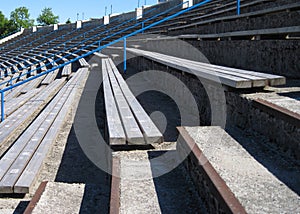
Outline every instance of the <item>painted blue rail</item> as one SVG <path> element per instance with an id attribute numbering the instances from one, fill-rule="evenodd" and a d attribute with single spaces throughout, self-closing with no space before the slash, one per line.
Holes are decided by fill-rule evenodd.
<path id="1" fill-rule="evenodd" d="M 107 33 L 113 30 L 131 22 L 136 21 L 137 17 L 132 18 L 116 26 L 91 37 L 88 38 L 88 37 L 84 40 L 79 42 L 75 45 L 72 46 L 74 47 L 83 43 L 90 40 L 91 39 Z M 83 36 L 85 38 L 87 33 L 89 33 L 95 30 L 97 29 L 92 29 L 88 31 L 71 38 L 71 39 L 68 40 L 54 46 L 43 51 L 46 52 L 51 49 L 53 49 L 62 45 L 65 45 L 66 43 L 71 41 L 75 39 Z M 66 49 L 65 47 L 65 49 L 50 56 L 48 57 L 53 57 L 58 54 L 63 53 Z M 156 8 L 152 8 L 154 9 L 150 10 L 143 14 L 144 15 L 145 15 L 156 10 Z M 46 45 L 51 41 L 48 42 L 40 45 L 40 46 L 33 48 L 34 49 L 35 49 L 41 46 Z M 113 23 L 119 19 L 117 18 L 110 21 L 110 24 Z M 24 69 L 29 68 L 32 64 L 25 67 L 22 67 L 22 69 Z M 70 33 L 63 35 L 59 38 L 62 38 L 71 33 L 70 31 Z M 31 59 L 29 58 L 27 59 L 25 59 L 21 62 L 26 62 L 24 61 Z M 104 25 L 102 25 L 98 27 L 103 27 L 107 25 L 102 24 Z M 2 82 L 0 85 L 4 84 L 7 82 Z M 29 53 L 30 49 L 29 51 L 24 52 L 26 53 Z M 35 62 L 37 63 L 44 60 L 39 60 L 41 61 Z M 35 70 L 40 69 L 40 67 L 39 67 Z M 6 73 L 6 76 L 10 74 Z M 22 74 L 25 75 L 27 74 Z M 45 66 L 47 66 L 46 64 Z M 11 81 L 10 79 L 9 81 Z"/>
<path id="2" fill-rule="evenodd" d="M 22 45 L 9 51 L 4 53 L 3 55 L 5 56 L 10 53 L 14 51 L 15 50 L 20 50 L 22 47 L 30 45 L 38 41 L 46 38 L 52 35 L 53 34 L 57 33 L 57 31 L 52 31 L 52 32 L 37 38 L 38 39 L 33 40 L 28 43 Z"/>
<path id="3" fill-rule="evenodd" d="M 130 37 L 138 34 L 144 32 L 144 31 L 160 24 L 171 19 L 181 15 L 193 9 L 203 5 L 211 1 L 212 0 L 205 0 L 192 6 L 175 13 L 175 14 L 166 17 L 156 22 L 152 23 L 137 30 L 119 38 L 109 42 L 106 44 L 92 50 L 87 53 L 81 55 L 72 59 L 67 62 L 54 67 L 44 72 L 40 73 L 21 82 L 18 82 L 15 84 L 5 88 L 0 91 L 1 95 L 1 121 L 5 120 L 4 119 L 4 94 L 5 92 L 32 80 L 33 80 L 49 73 L 68 64 L 72 63 L 79 60 L 80 59 L 89 56 L 110 46 L 119 42 L 124 41 L 125 45 L 124 44 L 124 48 L 126 48 L 126 39 Z M 98 44 L 99 41 L 97 41 L 93 43 L 88 45 L 88 46 L 89 47 L 95 44 Z M 74 53 L 76 53 L 86 48 L 88 48 L 86 47 L 80 49 L 75 51 Z M 70 57 L 71 54 L 66 55 Z M 184 2 L 185 5 L 188 2 Z"/>
<path id="4" fill-rule="evenodd" d="M 24 51 L 25 54 L 28 53 L 33 50 L 41 47 L 45 45 L 47 45 L 52 42 L 57 40 L 62 39 L 66 36 L 70 35 L 68 34 L 73 34 L 74 32 L 78 30 L 79 29 L 73 29 L 73 30 L 67 33 L 60 36 L 49 41 L 38 46 L 26 51 L 25 53 Z M 101 28 L 105 26 L 104 24 L 102 25 L 101 25 L 86 32 L 85 33 L 93 31 L 99 28 Z M 29 58 L 27 58 L 22 61 L 19 62 L 22 63 L 23 63 L 31 59 Z M 30 64 L 30 65 L 26 67 L 22 67 L 22 69 L 25 69 L 34 64 Z M 118 20 L 119 19 L 115 19 L 111 22 L 114 22 Z M 17 55 L 17 56 L 14 57 L 16 58 L 20 56 L 21 55 Z M 62 42 L 61 44 L 60 42 L 60 45 L 65 43 L 66 42 Z M 7 72 L 6 76 L 9 75 Z M 78 36 L 79 38 L 82 34 Z M 53 47 L 51 48 L 53 48 L 57 47 L 55 46 Z M 6 68 L 3 70 L 6 71 Z M 16 65 L 17 67 L 17 64 L 13 64 Z M 46 49 L 45 51 L 47 51 Z M 9 68 L 11 68 L 10 66 Z"/>

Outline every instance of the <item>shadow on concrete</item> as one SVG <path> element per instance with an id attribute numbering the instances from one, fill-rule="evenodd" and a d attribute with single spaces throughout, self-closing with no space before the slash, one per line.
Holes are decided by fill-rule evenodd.
<path id="1" fill-rule="evenodd" d="M 152 173 L 154 183 L 157 196 L 161 211 L 161 213 L 165 214 L 174 213 L 182 214 L 193 213 L 206 213 L 203 203 L 194 188 L 192 181 L 185 170 L 183 164 L 179 164 L 176 168 L 158 177 L 155 176 L 163 170 L 167 170 L 170 165 L 168 164 L 174 160 L 167 160 L 161 161 L 156 158 L 167 153 L 174 153 L 169 158 L 176 157 L 177 151 L 148 151 L 148 157 L 150 162 Z"/>
<path id="2" fill-rule="evenodd" d="M 30 201 L 21 201 L 16 208 L 13 213 L 14 214 L 20 214 L 24 213 L 24 212 L 28 205 Z"/>
<path id="3" fill-rule="evenodd" d="M 100 209 L 102 213 L 109 213 L 110 181 L 111 177 L 110 174 L 97 167 L 99 161 L 108 159 L 107 151 L 103 149 L 106 145 L 103 145 L 99 140 L 101 135 L 104 136 L 104 131 L 105 121 L 103 113 L 104 111 L 103 97 L 101 89 L 102 76 L 100 72 L 101 65 L 98 59 L 92 58 L 89 63 L 98 63 L 91 70 L 81 97 L 78 106 L 73 125 L 69 134 L 59 169 L 55 180 L 56 182 L 71 183 L 80 183 L 85 184 L 84 196 L 81 205 L 80 213 L 97 213 Z M 89 160 L 91 150 L 95 153 L 91 154 L 98 158 L 97 160 Z"/>

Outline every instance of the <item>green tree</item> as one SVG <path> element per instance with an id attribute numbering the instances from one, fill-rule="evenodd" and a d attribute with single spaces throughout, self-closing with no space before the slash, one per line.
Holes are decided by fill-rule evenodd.
<path id="1" fill-rule="evenodd" d="M 8 19 L 4 16 L 2 12 L 0 10 L 0 36 L 2 36 L 6 34 L 8 25 Z"/>
<path id="2" fill-rule="evenodd" d="M 18 29 L 22 28 L 20 27 L 27 28 L 32 27 L 34 24 L 34 20 L 30 18 L 29 10 L 25 7 L 20 7 L 11 12 L 10 19 L 13 25 L 14 25 L 13 28 Z"/>
<path id="3" fill-rule="evenodd" d="M 52 11 L 52 8 L 44 8 L 39 16 L 38 15 L 37 22 L 42 25 L 46 25 L 57 24 L 59 19 L 59 16 L 55 16 Z"/>

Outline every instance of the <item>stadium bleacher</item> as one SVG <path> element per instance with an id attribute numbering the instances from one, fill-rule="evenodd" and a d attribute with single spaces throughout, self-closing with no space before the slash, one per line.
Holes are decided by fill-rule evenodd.
<path id="1" fill-rule="evenodd" d="M 111 16 L 108 24 L 104 23 L 104 19 L 84 21 L 78 29 L 76 23 L 59 25 L 57 30 L 52 26 L 25 29 L 22 34 L 0 44 L 0 88 L 1 98 L 0 149 L 0 193 L 21 194 L 34 193 L 34 186 L 49 152 L 66 122 L 66 116 L 69 110 L 81 98 L 76 95 L 85 84 L 94 65 L 88 61 L 92 58 L 97 61 L 103 82 L 99 84 L 105 112 L 103 132 L 107 133 L 107 142 L 112 149 L 116 145 L 129 145 L 125 149 L 166 143 L 164 133 L 150 116 L 144 103 L 136 95 L 129 80 L 132 72 L 160 69 L 175 76 L 186 84 L 187 88 L 195 95 L 200 112 L 201 123 L 192 128 L 188 127 L 178 127 L 180 139 L 177 143 L 176 154 L 184 160 L 186 175 L 190 176 L 207 211 L 215 213 L 240 213 L 264 211 L 271 212 L 299 212 L 299 187 L 294 179 L 300 178 L 299 160 L 300 148 L 299 143 L 300 131 L 299 126 L 300 114 L 299 105 L 279 102 L 286 93 L 299 92 L 299 67 L 300 3 L 294 0 L 241 0 L 241 14 L 236 14 L 236 0 L 196 1 L 185 9 L 183 1 L 174 0 L 152 6 L 143 8 L 143 17 L 137 17 L 135 12 Z M 225 127 L 215 127 L 211 120 L 206 120 L 207 114 L 211 115 L 204 86 L 199 82 L 198 78 L 212 85 L 217 81 L 224 91 L 227 118 Z M 184 58 L 179 54 L 187 50 L 165 50 L 173 40 L 185 41 L 201 51 L 212 64 L 197 61 L 193 58 Z M 234 135 L 236 129 L 239 134 L 256 140 L 258 135 L 265 140 L 266 147 L 260 152 L 251 150 L 250 146 Z M 122 179 L 112 175 L 111 198 L 119 195 Z M 110 201 L 110 209 L 124 210 L 124 198 L 120 197 Z M 281 165 L 276 170 L 269 162 L 276 159 L 283 162 L 290 162 L 293 174 Z M 134 60 L 128 59 L 129 74 L 127 74 L 127 58 L 121 64 L 115 60 L 123 57 L 125 53 L 133 55 Z M 250 174 L 238 169 L 242 164 L 255 166 Z M 212 147 L 224 151 L 220 144 L 226 148 L 226 155 L 208 149 Z M 247 181 L 247 185 L 231 180 L 231 176 Z M 265 192 L 260 202 L 255 198 L 260 192 Z M 272 188 L 276 190 L 277 196 L 270 200 Z M 183 94 L 176 86 L 170 86 L 176 93 Z M 223 139 L 222 143 L 215 145 L 214 138 Z M 112 171 L 116 170 L 115 161 L 109 160 L 112 164 Z M 127 158 L 118 153 L 122 163 Z M 138 193 L 143 197 L 143 189 L 136 189 Z M 208 162 L 203 163 L 203 154 L 207 158 Z M 224 166 L 214 159 L 222 159 Z M 254 176 L 256 168 L 260 176 Z M 212 126 L 202 128 L 203 124 Z M 230 146 L 226 147 L 225 142 L 229 142 Z M 175 131 L 177 125 L 171 125 Z M 147 151 L 150 147 L 141 147 Z M 268 148 L 277 148 L 270 152 Z M 252 182 L 249 176 L 255 177 Z M 113 50 L 119 53 L 113 55 Z M 274 156 L 268 157 L 271 152 Z"/>

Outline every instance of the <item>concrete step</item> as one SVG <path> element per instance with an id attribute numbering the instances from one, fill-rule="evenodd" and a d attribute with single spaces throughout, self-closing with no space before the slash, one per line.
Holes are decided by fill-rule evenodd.
<path id="1" fill-rule="evenodd" d="M 161 150 L 151 151 L 140 151 L 118 152 L 114 153 L 113 176 L 111 191 L 110 213 L 205 213 L 202 202 L 199 198 L 191 181 L 184 169 L 183 165 L 177 166 L 176 154 L 176 150 Z"/>

